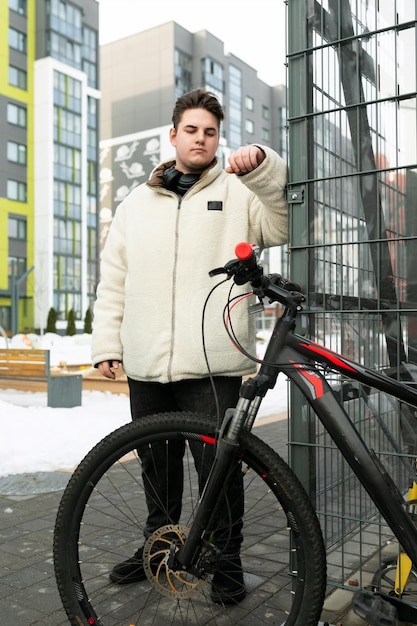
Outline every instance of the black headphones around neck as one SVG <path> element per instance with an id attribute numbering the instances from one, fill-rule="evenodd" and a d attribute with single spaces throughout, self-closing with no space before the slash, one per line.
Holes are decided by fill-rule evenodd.
<path id="1" fill-rule="evenodd" d="M 165 170 L 163 174 L 163 183 L 164 187 L 168 189 L 176 192 L 182 195 L 196 183 L 200 176 L 199 174 L 185 174 L 175 168 L 174 165 Z"/>

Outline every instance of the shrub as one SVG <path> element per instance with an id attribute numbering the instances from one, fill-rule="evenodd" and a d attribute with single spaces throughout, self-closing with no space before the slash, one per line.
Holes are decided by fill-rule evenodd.
<path id="1" fill-rule="evenodd" d="M 75 335 L 76 333 L 75 314 L 73 309 L 72 309 L 68 312 L 67 319 L 67 324 L 66 335 L 71 336 Z"/>
<path id="2" fill-rule="evenodd" d="M 91 310 L 92 309 L 88 308 L 85 315 L 84 322 L 84 333 L 89 334 L 93 333 L 92 332 L 92 315 Z"/>
<path id="3" fill-rule="evenodd" d="M 48 333 L 55 333 L 57 332 L 56 328 L 57 316 L 56 310 L 52 307 L 51 307 L 48 313 L 46 329 L 47 334 Z"/>

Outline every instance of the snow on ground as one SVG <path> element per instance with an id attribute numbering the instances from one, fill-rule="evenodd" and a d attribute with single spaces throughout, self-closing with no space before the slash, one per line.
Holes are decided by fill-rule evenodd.
<path id="1" fill-rule="evenodd" d="M 46 392 L 35 393 L 0 389 L 0 476 L 32 472 L 72 469 L 99 440 L 117 428 L 130 421 L 129 400 L 126 395 L 95 391 L 82 391 L 82 407 L 64 408 L 48 408 Z M 20 335 L 13 338 L 10 347 L 51 348 L 51 361 L 57 364 L 62 361 L 72 364 L 90 364 L 90 339 L 88 335 L 77 335 L 73 337 L 61 337 L 54 335 L 34 339 L 35 335 L 31 336 Z M 287 382 L 281 374 L 276 387 L 268 392 L 262 404 L 257 420 L 261 423 L 264 417 L 285 413 L 287 409 Z"/>
<path id="2" fill-rule="evenodd" d="M 6 346 L 6 341 L 4 337 L 0 336 L 0 348 L 39 349 L 50 350 L 51 366 L 57 366 L 64 361 L 69 365 L 91 364 L 91 334 L 79 334 L 72 336 L 63 336 L 53 333 L 46 333 L 41 336 L 34 334 L 19 334 L 10 339 Z"/>

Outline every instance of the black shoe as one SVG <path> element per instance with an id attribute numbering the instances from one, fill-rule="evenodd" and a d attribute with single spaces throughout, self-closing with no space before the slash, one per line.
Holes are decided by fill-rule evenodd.
<path id="1" fill-rule="evenodd" d="M 143 547 L 135 551 L 133 556 L 123 562 L 116 565 L 112 570 L 109 575 L 111 582 L 119 584 L 125 584 L 142 581 L 146 579 L 146 576 L 143 565 Z"/>
<path id="2" fill-rule="evenodd" d="M 211 598 L 213 602 L 220 604 L 233 604 L 241 602 L 246 597 L 246 588 L 244 582 L 241 560 L 239 556 L 235 556 L 228 559 L 223 559 L 218 563 L 218 567 L 213 576 L 211 590 Z"/>

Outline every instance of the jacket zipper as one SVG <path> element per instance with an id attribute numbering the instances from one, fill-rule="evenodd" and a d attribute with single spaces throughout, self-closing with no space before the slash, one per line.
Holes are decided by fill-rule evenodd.
<path id="1" fill-rule="evenodd" d="M 178 200 L 175 233 L 174 267 L 173 269 L 172 286 L 172 303 L 171 326 L 171 333 L 170 354 L 167 369 L 167 377 L 169 382 L 172 382 L 172 367 L 175 338 L 175 329 L 176 307 L 176 287 L 177 275 L 178 253 L 179 231 L 179 224 L 180 212 L 182 201 L 182 196 L 177 196 Z"/>

